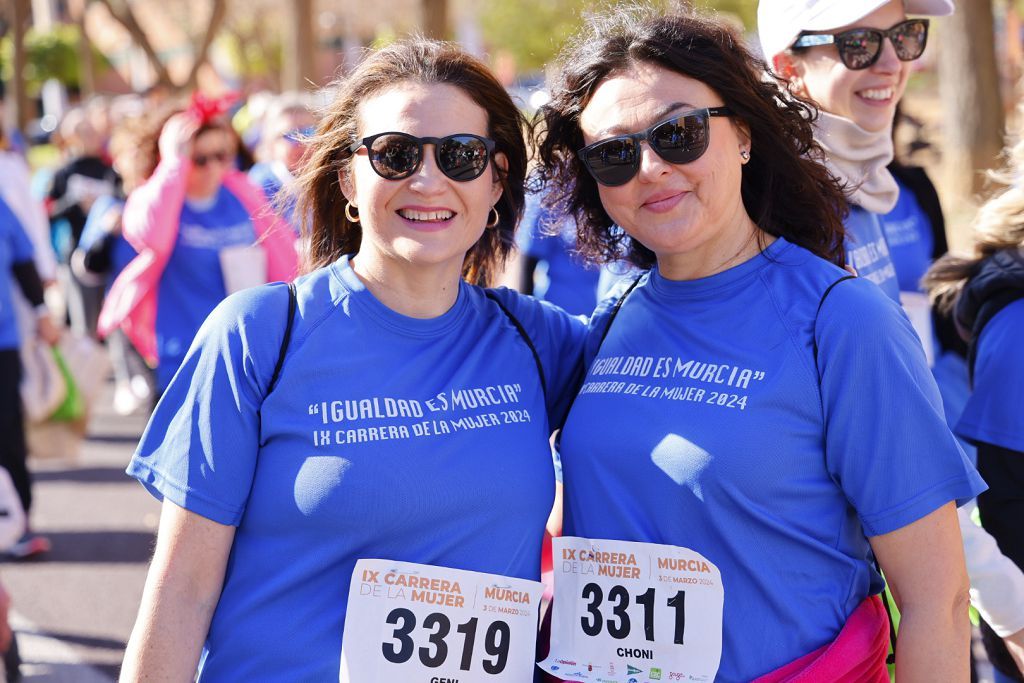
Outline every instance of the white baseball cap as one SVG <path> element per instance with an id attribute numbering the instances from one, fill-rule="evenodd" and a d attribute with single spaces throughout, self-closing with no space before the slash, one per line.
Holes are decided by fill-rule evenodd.
<path id="1" fill-rule="evenodd" d="M 757 13 L 758 34 L 764 58 L 770 63 L 773 57 L 789 48 L 802 31 L 823 31 L 849 25 L 886 4 L 889 0 L 759 0 Z M 906 13 L 914 15 L 945 16 L 952 14 L 954 10 L 953 0 L 903 0 Z"/>

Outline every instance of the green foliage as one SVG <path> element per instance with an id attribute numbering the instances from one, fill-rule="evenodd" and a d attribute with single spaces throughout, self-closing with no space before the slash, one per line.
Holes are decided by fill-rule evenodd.
<path id="1" fill-rule="evenodd" d="M 485 5 L 480 17 L 482 30 L 485 38 L 494 51 L 505 51 L 514 56 L 519 72 L 534 72 L 543 68 L 557 53 L 567 38 L 575 32 L 579 25 L 584 12 L 591 4 L 585 0 L 519 0 L 515 2 L 490 2 Z"/>
<path id="2" fill-rule="evenodd" d="M 78 54 L 79 30 L 75 25 L 61 24 L 46 33 L 31 29 L 27 32 L 25 40 L 26 57 L 25 78 L 27 91 L 30 96 L 36 96 L 43 82 L 51 78 L 57 79 L 69 88 L 74 89 L 80 86 L 80 72 Z M 5 81 L 12 78 L 13 49 L 13 36 L 10 31 L 0 42 L 0 73 Z M 102 54 L 95 50 L 93 57 L 99 73 L 110 65 Z"/>
<path id="3" fill-rule="evenodd" d="M 265 45 L 261 44 L 256 40 L 234 33 L 225 33 L 218 40 L 218 44 L 225 49 L 235 73 L 239 74 L 246 80 L 280 73 L 283 61 L 283 48 L 279 40 L 275 40 Z"/>
<path id="4" fill-rule="evenodd" d="M 610 1 L 596 2 L 592 0 L 519 0 L 511 1 L 496 0 L 483 4 L 480 15 L 482 30 L 492 52 L 508 52 L 514 57 L 520 73 L 538 72 L 555 57 L 567 39 L 577 30 L 586 14 L 611 7 L 619 3 Z M 699 8 L 716 10 L 733 15 L 741 21 L 747 30 L 755 29 L 757 0 L 646 0 L 646 4 L 667 9 L 681 5 L 693 5 Z"/>
<path id="5" fill-rule="evenodd" d="M 710 9 L 729 14 L 734 16 L 740 20 L 747 31 L 756 31 L 756 18 L 757 0 L 697 0 L 696 6 L 705 9 Z"/>

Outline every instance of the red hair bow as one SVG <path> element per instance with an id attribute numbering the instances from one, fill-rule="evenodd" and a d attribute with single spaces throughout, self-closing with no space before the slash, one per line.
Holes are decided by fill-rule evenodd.
<path id="1" fill-rule="evenodd" d="M 231 92 L 221 97 L 209 97 L 196 90 L 192 96 L 186 111 L 202 125 L 204 125 L 226 113 L 238 99 L 238 93 Z"/>

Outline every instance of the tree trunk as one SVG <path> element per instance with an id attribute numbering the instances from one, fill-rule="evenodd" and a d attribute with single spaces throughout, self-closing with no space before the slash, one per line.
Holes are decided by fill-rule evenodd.
<path id="1" fill-rule="evenodd" d="M 315 59 L 316 39 L 313 27 L 314 0 L 293 0 L 288 14 L 288 25 L 284 42 L 284 58 L 282 84 L 285 90 L 303 91 L 315 86 L 317 78 L 315 71 Z"/>
<path id="2" fill-rule="evenodd" d="M 991 0 L 972 0 L 958 3 L 955 14 L 942 20 L 939 62 L 941 107 L 944 114 L 943 170 L 951 200 L 955 203 L 970 199 L 984 188 L 984 171 L 995 166 L 1004 142 L 1004 121 L 995 51 L 994 20 Z"/>
<path id="3" fill-rule="evenodd" d="M 12 88 L 11 99 L 13 106 L 13 122 L 18 129 L 24 131 L 27 127 L 32 115 L 29 103 L 24 75 L 26 70 L 27 60 L 25 46 L 25 37 L 30 17 L 30 0 L 11 0 L 9 7 L 12 27 L 13 55 L 12 63 L 13 73 L 11 81 Z"/>
<path id="4" fill-rule="evenodd" d="M 422 26 L 425 35 L 429 38 L 441 40 L 447 39 L 448 35 L 448 5 L 447 0 L 421 0 Z"/>
<path id="5" fill-rule="evenodd" d="M 195 52 L 195 59 L 186 82 L 185 87 L 190 90 L 196 87 L 199 69 L 207 62 L 211 45 L 225 18 L 227 11 L 226 0 L 215 0 L 211 13 L 207 29 L 201 42 Z"/>
<path id="6" fill-rule="evenodd" d="M 93 46 L 86 29 L 86 17 L 88 6 L 88 0 L 69 0 L 68 7 L 72 17 L 79 30 L 78 52 L 79 56 L 79 86 L 82 99 L 87 99 L 95 94 L 96 82 L 96 70 L 93 55 Z"/>
<path id="7" fill-rule="evenodd" d="M 115 5 L 111 0 L 99 0 L 107 9 L 113 18 L 128 31 L 134 43 L 142 49 L 156 76 L 157 83 L 173 88 L 174 84 L 165 65 L 163 64 L 141 26 L 138 22 L 127 0 L 122 0 Z"/>

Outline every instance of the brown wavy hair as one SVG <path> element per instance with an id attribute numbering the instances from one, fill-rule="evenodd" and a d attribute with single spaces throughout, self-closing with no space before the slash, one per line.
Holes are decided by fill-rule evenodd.
<path id="1" fill-rule="evenodd" d="M 752 220 L 766 233 L 781 236 L 840 266 L 845 263 L 843 220 L 849 208 L 840 183 L 818 161 L 824 153 L 815 141 L 812 126 L 818 112 L 812 103 L 787 93 L 780 82 L 768 77 L 765 63 L 755 57 L 731 27 L 715 17 L 687 10 L 669 16 L 636 6 L 612 10 L 589 18 L 581 32 L 573 38 L 560 55 L 550 102 L 540 109 L 534 123 L 541 165 L 531 182 L 548 188 L 548 205 L 577 219 L 577 250 L 591 261 L 606 262 L 624 258 L 639 268 L 652 268 L 656 260 L 654 253 L 618 228 L 602 206 L 597 185 L 575 153 L 584 146 L 579 117 L 601 82 L 637 63 L 648 63 L 700 81 L 719 94 L 736 119 L 748 127 L 752 141 L 750 161 L 743 166 L 741 186 L 742 203 Z"/>
<path id="2" fill-rule="evenodd" d="M 309 240 L 303 271 L 307 271 L 329 264 L 344 254 L 353 254 L 359 251 L 362 234 L 360 224 L 349 221 L 345 215 L 346 200 L 341 189 L 339 175 L 348 173 L 352 155 L 348 147 L 360 137 L 358 126 L 358 108 L 363 101 L 402 82 L 451 85 L 459 88 L 488 114 L 488 136 L 496 142 L 495 153 L 503 152 L 508 161 L 507 171 L 494 164 L 503 192 L 495 207 L 499 216 L 498 226 L 486 230 L 478 242 L 466 253 L 462 277 L 475 284 L 487 285 L 514 247 L 514 232 L 523 211 L 527 155 L 523 132 L 526 122 L 509 95 L 484 64 L 453 44 L 413 37 L 372 52 L 349 76 L 335 83 L 337 91 L 332 103 L 328 105 L 310 142 L 310 151 L 295 188 L 298 195 L 297 215 L 303 217 L 303 233 Z"/>

